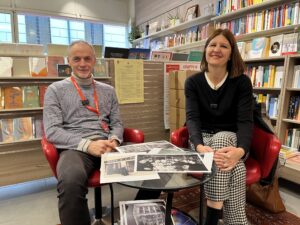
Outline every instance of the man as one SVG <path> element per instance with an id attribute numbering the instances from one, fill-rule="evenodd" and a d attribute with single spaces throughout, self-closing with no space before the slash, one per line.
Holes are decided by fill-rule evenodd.
<path id="1" fill-rule="evenodd" d="M 47 139 L 55 145 L 59 152 L 60 156 L 57 167 L 58 184 L 57 186 L 59 202 L 59 214 L 62 225 L 90 225 L 90 219 L 86 196 L 88 191 L 87 182 L 90 173 L 96 168 L 100 168 L 100 156 L 106 152 L 109 152 L 123 142 L 123 127 L 120 118 L 117 98 L 113 87 L 94 80 L 92 73 L 96 60 L 94 49 L 90 44 L 84 41 L 75 41 L 69 46 L 68 53 L 68 62 L 73 71 L 71 76 L 61 81 L 55 82 L 48 87 L 45 95 L 43 117 L 44 128 Z"/>

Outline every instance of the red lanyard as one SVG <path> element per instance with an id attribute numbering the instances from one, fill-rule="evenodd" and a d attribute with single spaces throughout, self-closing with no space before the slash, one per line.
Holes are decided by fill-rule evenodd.
<path id="1" fill-rule="evenodd" d="M 95 108 L 94 108 L 89 105 L 88 106 L 88 101 L 83 94 L 75 79 L 71 75 L 71 80 L 73 84 L 77 90 L 78 93 L 81 99 L 84 106 L 89 110 L 95 113 L 99 116 L 100 116 L 100 114 L 98 102 L 98 98 L 96 93 L 95 82 L 93 79 L 92 81 L 94 92 L 94 100 Z"/>
<path id="2" fill-rule="evenodd" d="M 93 79 L 92 83 L 94 91 L 94 100 L 95 108 L 94 108 L 89 105 L 88 106 L 88 101 L 83 94 L 75 79 L 71 75 L 71 80 L 77 91 L 82 101 L 82 104 L 89 110 L 95 113 L 100 117 L 99 105 L 98 104 L 98 99 L 95 86 L 95 82 Z M 102 120 L 101 120 L 100 124 L 103 130 L 107 132 L 109 132 L 109 128 L 107 124 L 107 123 Z"/>

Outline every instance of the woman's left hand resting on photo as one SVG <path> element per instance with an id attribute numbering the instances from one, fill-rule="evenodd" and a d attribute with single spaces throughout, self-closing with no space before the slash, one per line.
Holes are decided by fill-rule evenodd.
<path id="1" fill-rule="evenodd" d="M 231 146 L 227 147 L 225 147 L 215 151 L 214 156 L 214 160 L 218 168 L 222 171 L 228 171 L 234 168 L 235 166 L 238 162 L 243 156 L 245 152 L 244 151 L 242 148 L 238 148 Z"/>
<path id="2" fill-rule="evenodd" d="M 100 157 L 104 153 L 113 151 L 117 146 L 118 148 L 118 142 L 115 140 L 95 140 L 97 141 L 93 141 L 89 144 L 87 152 L 92 155 Z"/>

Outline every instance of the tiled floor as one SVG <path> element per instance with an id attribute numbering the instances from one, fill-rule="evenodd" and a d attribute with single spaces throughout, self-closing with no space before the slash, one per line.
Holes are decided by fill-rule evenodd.
<path id="1" fill-rule="evenodd" d="M 56 180 L 52 178 L 45 179 L 11 186 L 0 187 L 0 225 L 55 225 L 59 223 L 58 213 L 57 211 L 56 184 Z M 299 186 L 292 185 L 289 183 L 281 181 L 281 185 L 280 192 L 288 211 L 299 216 L 300 218 L 300 192 Z M 118 202 L 121 200 L 128 200 L 133 199 L 136 193 L 136 189 L 132 189 L 120 185 L 114 184 L 115 200 L 115 206 L 118 206 Z M 104 186 L 103 201 L 104 205 L 109 205 L 110 194 L 108 188 Z M 94 204 L 93 199 L 93 190 L 91 189 L 88 195 L 90 208 L 92 208 Z"/>

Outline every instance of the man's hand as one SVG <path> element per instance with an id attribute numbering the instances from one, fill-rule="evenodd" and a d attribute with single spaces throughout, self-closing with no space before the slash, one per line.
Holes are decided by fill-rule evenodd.
<path id="1" fill-rule="evenodd" d="M 89 145 L 87 151 L 90 154 L 94 156 L 100 157 L 103 154 L 107 152 L 110 152 L 118 146 L 116 140 L 95 140 L 97 141 L 92 141 Z"/>
<path id="2" fill-rule="evenodd" d="M 238 148 L 231 146 L 229 147 L 225 147 L 220 149 L 216 151 L 215 152 L 214 156 L 214 160 L 218 168 L 222 171 L 228 171 L 234 168 L 235 166 L 238 162 L 243 156 L 245 152 L 244 151 L 242 148 Z"/>

